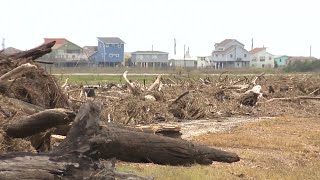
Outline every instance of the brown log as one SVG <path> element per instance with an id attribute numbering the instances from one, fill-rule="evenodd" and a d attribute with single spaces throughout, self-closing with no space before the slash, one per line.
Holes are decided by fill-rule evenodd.
<path id="1" fill-rule="evenodd" d="M 68 124 L 73 121 L 75 115 L 72 111 L 64 109 L 58 108 L 56 109 L 50 109 L 28 116 L 24 119 L 16 120 L 9 123 L 11 124 L 6 125 L 6 132 L 8 136 L 15 138 L 24 138 L 42 132 L 46 131 L 48 129 L 55 127 L 59 125 L 63 125 Z"/>
<path id="2" fill-rule="evenodd" d="M 159 164 L 180 165 L 187 165 L 195 163 L 204 164 L 210 164 L 214 161 L 229 162 L 229 163 L 239 161 L 240 159 L 236 154 L 219 150 L 201 145 L 194 144 L 185 140 L 166 137 L 153 134 L 132 131 L 124 129 L 116 128 L 100 122 L 99 116 L 102 106 L 102 102 L 89 102 L 81 107 L 77 116 L 66 138 L 54 151 L 59 154 L 66 153 L 80 153 L 88 156 L 93 159 L 106 159 L 115 157 L 120 160 L 131 162 L 151 162 Z"/>
<path id="3" fill-rule="evenodd" d="M 34 60 L 46 54 L 51 52 L 52 51 L 51 49 L 55 44 L 57 42 L 53 41 L 39 46 L 35 48 L 25 51 L 20 52 L 12 55 L 9 57 L 20 58 L 29 58 L 33 60 Z"/>
<path id="4" fill-rule="evenodd" d="M 66 155 L 58 156 L 50 154 L 41 154 L 19 153 L 11 154 L 6 154 L 0 155 L 0 179 L 12 180 L 21 179 L 32 179 L 36 180 L 49 179 L 106 179 L 125 179 L 146 180 L 153 179 L 151 178 L 138 176 L 133 174 L 116 172 L 115 169 L 115 160 L 107 161 L 102 163 L 93 161 L 85 157 L 81 157 L 76 155 Z"/>

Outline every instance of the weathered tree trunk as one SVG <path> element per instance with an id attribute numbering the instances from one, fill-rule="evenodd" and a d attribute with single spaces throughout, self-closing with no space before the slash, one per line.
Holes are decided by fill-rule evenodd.
<path id="1" fill-rule="evenodd" d="M 151 134 L 127 130 L 108 125 L 100 122 L 99 116 L 102 106 L 100 102 L 91 102 L 82 106 L 66 138 L 55 150 L 56 153 L 80 153 L 90 157 L 93 159 L 107 159 L 115 157 L 120 160 L 132 162 L 151 162 L 159 164 L 180 165 L 186 165 L 195 163 L 204 164 L 210 164 L 214 161 L 229 162 L 229 163 L 239 161 L 239 157 L 235 154 L 207 147 L 208 146 L 197 145 L 181 139 L 177 139 Z"/>
<path id="2" fill-rule="evenodd" d="M 136 175 L 125 173 L 119 173 L 114 170 L 114 163 L 116 162 L 108 161 L 101 163 L 95 162 L 85 157 L 81 157 L 77 155 L 69 155 L 59 156 L 47 154 L 14 153 L 10 154 L 0 155 L 0 179 L 4 179 L 8 180 L 15 179 L 35 179 L 33 180 L 42 179 L 109 179 L 124 179 L 147 180 L 153 178 L 141 177 Z"/>
<path id="3" fill-rule="evenodd" d="M 48 129 L 55 127 L 59 125 L 64 125 L 69 123 L 73 121 L 75 115 L 72 111 L 64 109 L 58 108 L 56 109 L 51 109 L 45 110 L 35 114 L 28 116 L 25 118 L 20 120 L 12 121 L 7 126 L 5 131 L 7 135 L 13 138 L 23 138 L 28 137 L 47 130 Z"/>
<path id="4" fill-rule="evenodd" d="M 25 51 L 20 52 L 12 55 L 9 57 L 20 58 L 32 58 L 30 59 L 34 60 L 46 54 L 51 52 L 52 51 L 51 49 L 55 44 L 57 42 L 53 41 L 46 44 L 41 45 L 35 48 Z"/>

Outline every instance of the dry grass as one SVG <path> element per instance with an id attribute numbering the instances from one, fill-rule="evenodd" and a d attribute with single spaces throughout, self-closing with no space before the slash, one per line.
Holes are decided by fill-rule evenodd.
<path id="1" fill-rule="evenodd" d="M 124 171 L 133 171 L 139 174 L 153 176 L 159 179 L 320 179 L 320 162 L 318 161 L 320 157 L 320 126 L 319 119 L 315 118 L 298 118 L 283 117 L 270 120 L 248 124 L 237 128 L 230 132 L 215 134 L 210 134 L 198 137 L 193 140 L 195 142 L 235 152 L 242 158 L 240 162 L 232 164 L 216 163 L 210 166 L 203 166 L 197 165 L 190 167 L 179 167 L 161 166 L 149 164 L 119 164 L 118 169 Z"/>

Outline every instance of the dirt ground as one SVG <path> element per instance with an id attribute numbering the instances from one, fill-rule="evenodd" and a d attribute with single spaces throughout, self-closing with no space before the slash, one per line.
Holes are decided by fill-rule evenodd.
<path id="1" fill-rule="evenodd" d="M 142 164 L 122 163 L 118 168 L 123 171 L 131 171 L 145 175 L 154 176 L 158 179 L 253 179 L 320 179 L 320 173 L 318 170 L 320 166 L 319 160 L 320 156 L 320 142 L 318 137 L 320 136 L 320 124 L 318 118 L 299 118 L 286 116 L 284 117 L 261 119 L 249 122 L 228 130 L 221 132 L 206 134 L 191 138 L 193 142 L 204 144 L 217 148 L 237 153 L 241 159 L 239 162 L 231 164 L 219 163 L 214 163 L 209 166 L 202 166 L 196 165 L 189 167 L 178 167 L 162 166 L 151 164 Z"/>

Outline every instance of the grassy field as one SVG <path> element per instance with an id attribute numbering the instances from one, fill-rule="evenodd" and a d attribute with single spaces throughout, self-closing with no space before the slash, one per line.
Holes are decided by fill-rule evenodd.
<path id="1" fill-rule="evenodd" d="M 125 83 L 125 82 L 122 75 L 100 75 L 102 74 L 82 75 L 64 74 L 60 74 L 58 75 L 54 75 L 59 81 L 60 82 L 64 83 L 66 78 L 69 78 L 68 83 L 73 84 L 78 84 L 82 83 L 84 84 L 95 85 L 99 83 L 101 84 L 112 83 Z M 157 77 L 157 75 L 132 75 L 128 74 L 128 79 L 134 81 L 138 82 L 142 84 L 146 83 L 146 85 L 152 84 L 155 80 Z M 177 80 L 178 77 L 180 80 L 185 79 L 192 79 L 197 80 L 201 77 L 203 78 L 207 76 L 205 75 L 196 75 L 198 74 L 190 75 L 174 75 L 168 74 L 170 75 L 163 75 L 162 77 L 164 78 L 169 77 L 174 80 Z"/>
<path id="2" fill-rule="evenodd" d="M 49 71 L 53 74 L 57 74 L 80 73 L 122 73 L 127 70 L 130 73 L 144 73 L 167 74 L 174 74 L 181 73 L 181 72 L 185 74 L 189 73 L 192 74 L 219 74 L 226 71 L 229 73 L 236 74 L 258 74 L 262 72 L 264 72 L 270 74 L 283 73 L 282 69 L 263 68 L 242 68 L 234 69 L 236 68 L 230 69 L 220 69 L 202 68 L 204 69 L 198 68 L 186 68 L 188 69 L 178 67 L 174 68 L 173 67 L 169 68 L 158 69 L 154 68 L 150 68 L 126 67 L 75 67 L 53 68 L 55 67 L 48 68 L 47 66 L 47 70 Z"/>
<path id="3" fill-rule="evenodd" d="M 319 160 L 320 156 L 320 124 L 318 119 L 303 119 L 286 117 L 283 117 L 270 120 L 247 124 L 228 132 L 216 134 L 210 134 L 198 137 L 192 141 L 230 151 L 235 152 L 241 157 L 241 161 L 233 164 L 215 163 L 209 166 L 204 166 L 196 165 L 189 167 L 180 167 L 162 166 L 151 164 L 143 164 L 119 163 L 117 167 L 119 171 L 134 172 L 143 175 L 156 177 L 156 179 L 172 179 L 176 180 L 185 179 L 239 179 L 295 179 L 299 180 L 304 179 L 320 179 L 320 164 Z"/>
<path id="4" fill-rule="evenodd" d="M 59 75 L 55 75 L 55 76 L 60 82 L 64 82 L 66 78 L 69 78 L 68 82 L 71 84 L 78 84 L 82 83 L 84 84 L 95 85 L 99 83 L 101 84 L 112 83 L 125 83 L 124 79 L 123 79 L 122 75 L 98 75 L 100 74 L 92 75 L 66 75 L 63 74 Z M 142 84 L 144 83 L 144 81 L 148 84 L 152 83 L 156 78 L 156 76 L 146 76 L 140 75 L 138 76 L 130 76 L 129 79 L 135 81 L 136 81 Z"/>

